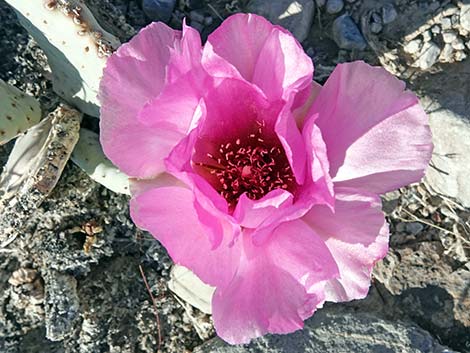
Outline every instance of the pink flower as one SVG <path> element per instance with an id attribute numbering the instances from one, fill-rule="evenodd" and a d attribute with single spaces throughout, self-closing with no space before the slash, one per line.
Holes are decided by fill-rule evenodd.
<path id="1" fill-rule="evenodd" d="M 198 32 L 184 24 L 182 33 L 159 23 L 150 24 L 109 59 L 101 85 L 101 142 L 108 157 L 134 180 L 130 214 L 137 225 L 153 234 L 166 248 L 174 261 L 191 269 L 205 282 L 217 288 L 212 301 L 214 323 L 219 336 L 231 343 L 242 343 L 266 333 L 287 333 L 302 328 L 304 320 L 326 301 L 345 301 L 366 297 L 374 264 L 386 255 L 388 244 L 388 231 L 378 195 L 421 179 L 431 156 L 432 147 L 427 118 L 415 95 L 405 89 L 405 85 L 382 69 L 359 62 L 338 65 L 323 87 L 313 82 L 313 65 L 291 33 L 255 15 L 238 14 L 227 19 L 202 46 Z"/>

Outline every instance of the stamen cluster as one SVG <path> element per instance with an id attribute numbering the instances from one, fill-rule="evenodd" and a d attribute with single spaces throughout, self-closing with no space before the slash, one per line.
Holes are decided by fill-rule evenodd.
<path id="1" fill-rule="evenodd" d="M 234 208 L 243 192 L 252 200 L 258 200 L 273 190 L 280 189 L 293 191 L 296 185 L 292 170 L 279 140 L 267 139 L 263 138 L 264 122 L 257 122 L 257 129 L 244 138 L 237 138 L 233 141 L 220 144 L 215 152 L 206 154 L 210 161 L 209 163 L 195 163 L 195 165 L 202 167 L 213 177 L 207 178 L 214 187 L 227 201 L 230 207 Z"/>

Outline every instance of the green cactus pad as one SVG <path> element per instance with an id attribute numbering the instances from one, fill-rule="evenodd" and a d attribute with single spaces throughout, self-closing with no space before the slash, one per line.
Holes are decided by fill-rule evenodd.
<path id="1" fill-rule="evenodd" d="M 16 88 L 6 83 L 0 79 L 0 145 L 5 143 L 25 131 L 39 122 L 41 117 L 41 111 L 40 106 L 36 99 L 25 94 Z"/>

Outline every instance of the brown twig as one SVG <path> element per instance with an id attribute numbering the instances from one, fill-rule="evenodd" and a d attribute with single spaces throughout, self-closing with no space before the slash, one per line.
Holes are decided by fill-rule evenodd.
<path id="1" fill-rule="evenodd" d="M 158 314 L 158 310 L 156 305 L 156 301 L 153 295 L 150 287 L 147 280 L 145 273 L 141 264 L 139 264 L 139 269 L 143 280 L 150 297 L 152 301 L 155 316 L 157 324 L 157 330 L 158 346 L 157 351 L 161 351 L 160 350 L 162 343 L 162 339 L 161 328 L 160 319 Z"/>

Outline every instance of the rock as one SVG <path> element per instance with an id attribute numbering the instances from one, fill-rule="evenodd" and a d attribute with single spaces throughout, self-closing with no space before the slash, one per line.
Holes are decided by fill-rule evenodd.
<path id="1" fill-rule="evenodd" d="M 467 58 L 467 54 L 463 51 L 461 50 L 455 52 L 455 56 L 454 56 L 456 61 L 462 61 Z"/>
<path id="2" fill-rule="evenodd" d="M 317 6 L 319 7 L 323 7 L 325 5 L 326 1 L 327 0 L 315 0 Z"/>
<path id="3" fill-rule="evenodd" d="M 457 267 L 453 260 L 448 257 L 440 241 L 417 242 L 410 247 L 391 249 L 385 259 L 377 264 L 373 274 L 377 282 L 384 286 L 380 290 L 387 316 L 393 319 L 410 319 L 423 328 L 438 335 L 443 343 L 452 344 L 453 348 L 467 353 L 470 346 L 470 299 L 468 288 L 470 281 L 470 263 L 465 264 Z"/>
<path id="4" fill-rule="evenodd" d="M 167 22 L 170 20 L 171 16 L 176 4 L 176 0 L 143 0 L 142 7 L 143 11 L 148 18 L 154 21 L 160 21 Z"/>
<path id="5" fill-rule="evenodd" d="M 72 327 L 79 316 L 79 301 L 77 293 L 77 280 L 72 276 L 60 273 L 52 270 L 46 278 L 45 305 L 46 337 L 52 341 L 57 341 L 61 340 L 72 331 Z"/>
<path id="6" fill-rule="evenodd" d="M 436 35 L 437 34 L 441 33 L 441 29 L 438 25 L 434 25 L 433 27 L 432 25 L 431 32 Z"/>
<path id="7" fill-rule="evenodd" d="M 439 57 L 439 60 L 443 62 L 451 62 L 453 57 L 453 54 L 454 50 L 451 44 L 447 43 L 446 43 Z"/>
<path id="8" fill-rule="evenodd" d="M 460 20 L 460 24 L 465 30 L 470 31 L 470 4 L 465 4 L 461 7 Z"/>
<path id="9" fill-rule="evenodd" d="M 421 223 L 417 222 L 411 222 L 406 224 L 406 231 L 411 234 L 414 235 L 416 235 L 420 233 L 424 228 L 424 227 Z"/>
<path id="10" fill-rule="evenodd" d="M 445 17 L 441 19 L 440 23 L 441 27 L 443 30 L 447 30 L 452 28 L 452 23 L 450 18 L 449 17 Z"/>
<path id="11" fill-rule="evenodd" d="M 382 19 L 380 15 L 378 13 L 374 12 L 371 15 L 370 22 L 371 20 L 370 28 L 371 32 L 376 34 L 382 31 L 383 26 L 382 23 Z"/>
<path id="12" fill-rule="evenodd" d="M 416 66 L 423 70 L 426 70 L 433 66 L 437 61 L 441 51 L 438 45 L 432 42 L 426 42 L 423 47 L 422 49 L 419 57 L 415 63 L 414 66 Z"/>
<path id="13" fill-rule="evenodd" d="M 428 42 L 432 40 L 433 36 L 431 31 L 429 30 L 427 30 L 423 32 L 422 35 L 424 42 Z"/>
<path id="14" fill-rule="evenodd" d="M 414 54 L 418 52 L 419 52 L 423 45 L 423 42 L 420 38 L 409 41 L 404 47 L 404 51 L 409 54 Z"/>
<path id="15" fill-rule="evenodd" d="M 338 46 L 342 49 L 355 50 L 364 50 L 367 46 L 366 42 L 358 27 L 350 16 L 345 14 L 337 18 L 333 23 L 333 38 Z"/>
<path id="16" fill-rule="evenodd" d="M 452 31 L 442 32 L 443 40 L 446 43 L 451 43 L 455 40 L 457 39 L 457 34 L 454 32 Z"/>
<path id="17" fill-rule="evenodd" d="M 273 23 L 281 25 L 287 29 L 301 42 L 307 38 L 313 19 L 315 6 L 313 0 L 278 0 L 274 1 L 264 0 L 251 0 L 246 7 L 247 12 L 254 13 L 265 17 Z"/>
<path id="18" fill-rule="evenodd" d="M 397 15 L 398 15 L 394 5 L 389 3 L 389 4 L 384 5 L 382 9 L 382 19 L 384 24 L 388 24 L 394 21 L 397 17 Z"/>
<path id="19" fill-rule="evenodd" d="M 459 38 L 457 38 L 451 43 L 453 48 L 453 49 L 458 50 L 465 50 L 465 46 L 463 40 Z"/>
<path id="20" fill-rule="evenodd" d="M 326 9 L 327 13 L 331 14 L 335 14 L 340 12 L 343 8 L 344 7 L 344 3 L 343 0 L 328 0 L 326 4 Z"/>
<path id="21" fill-rule="evenodd" d="M 433 167 L 428 168 L 427 175 L 427 179 L 430 184 L 436 191 L 455 198 L 461 202 L 465 207 L 470 207 L 470 180 L 468 170 L 470 163 L 470 129 L 470 123 L 459 116 L 450 110 L 442 108 L 429 113 L 431 128 L 433 136 L 434 150 L 432 161 Z"/>
<path id="22" fill-rule="evenodd" d="M 321 310 L 314 314 L 313 318 L 307 321 L 304 329 L 288 335 L 269 335 L 255 340 L 248 345 L 231 346 L 216 338 L 195 349 L 193 353 L 298 353 L 303 352 L 308 353 L 359 352 L 363 353 L 388 352 L 406 352 L 451 353 L 446 348 L 442 346 L 427 332 L 408 322 L 388 321 L 364 312 L 350 313 L 342 313 L 337 311 L 335 305 Z"/>

